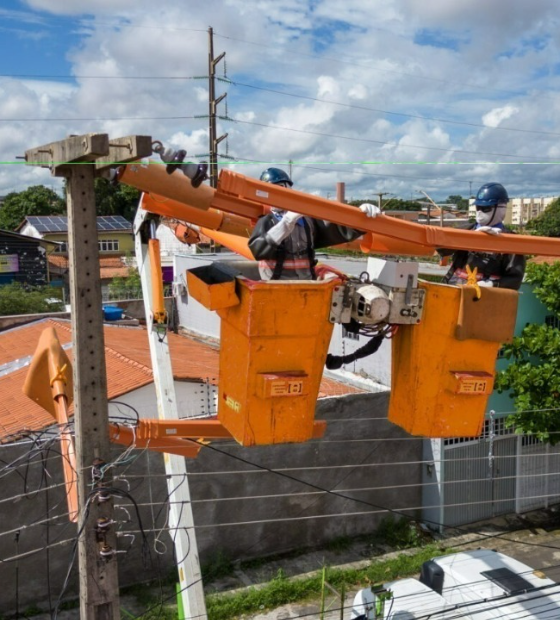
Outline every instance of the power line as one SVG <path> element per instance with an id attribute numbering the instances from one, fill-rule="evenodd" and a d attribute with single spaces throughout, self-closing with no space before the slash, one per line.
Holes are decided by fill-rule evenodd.
<path id="1" fill-rule="evenodd" d="M 535 134 L 553 137 L 560 136 L 560 133 L 500 126 L 492 127 L 481 124 L 462 121 L 456 121 L 434 117 L 397 112 L 366 106 L 362 106 L 355 104 L 351 104 L 298 94 L 280 90 L 248 84 L 237 81 L 227 78 L 221 78 L 221 80 L 233 85 L 251 89 L 263 91 L 288 97 L 295 98 L 347 108 L 379 113 L 394 116 L 437 122 L 454 125 L 481 128 L 487 130 L 512 131 L 510 132 Z"/>
<path id="2" fill-rule="evenodd" d="M 31 117 L 27 118 L 0 118 L 0 122 L 70 122 L 93 121 L 103 122 L 106 121 L 115 121 L 148 120 L 152 121 L 155 120 L 162 121 L 196 119 L 204 119 L 208 117 L 204 115 L 193 115 L 189 116 L 176 116 L 154 117 L 107 117 L 75 118 L 71 117 L 65 118 L 62 117 L 44 118 Z"/>
<path id="3" fill-rule="evenodd" d="M 215 36 L 228 40 L 245 43 L 251 45 L 274 50 L 279 51 L 283 54 L 294 55 L 300 57 L 308 57 L 340 64 L 349 65 L 353 67 L 362 67 L 370 70 L 404 76 L 402 77 L 412 78 L 444 84 L 448 84 L 461 87 L 463 89 L 466 87 L 473 88 L 476 92 L 480 92 L 480 84 L 472 84 L 468 82 L 456 82 L 436 77 L 401 71 L 394 69 L 388 69 L 383 67 L 373 66 L 369 63 L 363 63 L 356 56 L 348 60 L 344 60 L 339 57 L 328 57 L 301 51 L 301 50 L 294 51 L 292 46 L 281 47 L 250 41 L 244 39 L 223 35 L 215 32 Z M 498 93 L 517 96 L 519 95 L 526 96 L 527 92 L 522 92 L 503 89 L 491 88 L 485 87 L 485 93 L 493 92 Z M 540 93 L 538 97 L 544 97 L 554 99 L 556 97 Z M 379 30 L 391 33 L 391 31 L 375 28 Z"/>
<path id="4" fill-rule="evenodd" d="M 241 124 L 251 125 L 269 129 L 279 130 L 339 139 L 351 141 L 369 143 L 400 148 L 408 148 L 428 150 L 433 150 L 443 152 L 502 157 L 521 157 L 541 161 L 544 159 L 550 159 L 551 163 L 558 163 L 557 159 L 537 157 L 538 156 L 522 156 L 503 153 L 472 151 L 452 148 L 432 147 L 402 143 L 388 142 L 371 139 L 319 132 L 274 125 L 252 121 L 239 120 L 234 118 L 229 117 L 219 116 L 220 120 Z"/>
<path id="5" fill-rule="evenodd" d="M 207 79 L 209 76 L 161 76 L 157 75 L 151 76 L 134 76 L 112 75 L 88 75 L 36 74 L 16 74 L 0 73 L 0 78 L 44 79 L 80 79 L 103 80 L 167 80 L 171 81 L 188 80 L 198 80 Z"/>

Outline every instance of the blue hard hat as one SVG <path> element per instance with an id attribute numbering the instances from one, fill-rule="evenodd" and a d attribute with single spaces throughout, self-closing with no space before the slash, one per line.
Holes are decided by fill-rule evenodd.
<path id="1" fill-rule="evenodd" d="M 509 198 L 506 189 L 500 183 L 487 183 L 480 187 L 477 193 L 474 203 L 476 207 L 485 208 L 507 205 Z"/>
<path id="2" fill-rule="evenodd" d="M 261 173 L 260 180 L 266 182 L 276 184 L 283 182 L 287 183 L 290 187 L 294 185 L 288 174 L 284 171 L 280 169 L 276 168 L 268 168 Z"/>

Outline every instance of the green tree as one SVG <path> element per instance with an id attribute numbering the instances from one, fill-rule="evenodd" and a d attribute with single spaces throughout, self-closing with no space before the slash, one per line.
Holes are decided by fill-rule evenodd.
<path id="1" fill-rule="evenodd" d="M 95 193 L 96 210 L 98 216 L 116 215 L 120 215 L 132 223 L 138 206 L 138 204 L 141 192 L 135 188 L 124 184 L 114 184 L 103 178 L 97 178 L 94 185 Z"/>
<path id="2" fill-rule="evenodd" d="M 384 202 L 383 210 L 401 210 L 420 211 L 423 207 L 419 202 L 407 200 L 403 200 L 398 198 L 391 198 Z M 370 203 L 376 205 L 378 204 L 378 197 L 350 201 L 348 204 L 356 206 L 366 203 Z"/>
<path id="3" fill-rule="evenodd" d="M 53 190 L 42 185 L 37 185 L 20 192 L 13 192 L 8 194 L 0 207 L 0 229 L 10 230 L 14 231 L 27 215 L 60 215 L 65 213 L 65 201 Z"/>
<path id="4" fill-rule="evenodd" d="M 455 204 L 458 211 L 468 211 L 469 201 L 467 198 L 464 198 L 460 195 L 450 195 L 444 202 L 447 204 Z"/>
<path id="5" fill-rule="evenodd" d="M 507 424 L 516 427 L 516 432 L 534 435 L 541 440 L 554 444 L 560 442 L 560 331 L 555 325 L 538 324 L 528 324 L 523 330 L 520 336 L 514 338 L 513 342 L 504 347 L 505 358 L 512 360 L 508 368 L 498 374 L 496 385 L 498 391 L 510 390 L 514 401 L 516 412 L 508 417 Z M 534 292 L 537 297 L 558 320 L 555 324 L 560 324 L 560 261 L 553 264 L 528 264 L 525 277 L 526 281 L 535 285 Z"/>
<path id="6" fill-rule="evenodd" d="M 109 284 L 109 291 L 112 299 L 142 298 L 142 289 L 140 276 L 138 270 L 135 268 L 129 267 L 128 273 L 126 277 L 118 277 L 113 279 Z"/>
<path id="7" fill-rule="evenodd" d="M 65 309 L 62 300 L 56 300 L 56 293 L 52 288 L 47 286 L 41 287 L 26 287 L 19 283 L 12 283 L 6 285 L 0 286 L 0 316 L 5 315 L 11 315 L 30 314 L 61 311 Z"/>
<path id="8" fill-rule="evenodd" d="M 534 219 L 529 221 L 526 228 L 530 231 L 539 236 L 558 237 L 560 236 L 560 197 L 551 203 L 541 215 Z"/>

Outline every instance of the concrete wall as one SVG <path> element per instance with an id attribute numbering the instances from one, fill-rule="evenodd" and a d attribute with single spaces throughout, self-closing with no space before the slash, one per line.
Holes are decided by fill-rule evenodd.
<path id="1" fill-rule="evenodd" d="M 388 393 L 378 393 L 319 400 L 315 418 L 329 421 L 325 438 L 307 443 L 243 449 L 234 442 L 214 442 L 189 463 L 189 476 L 200 557 L 203 564 L 220 552 L 238 559 L 259 557 L 323 543 L 339 536 L 351 536 L 372 531 L 386 514 L 379 508 L 405 509 L 420 506 L 420 468 L 415 464 L 422 457 L 422 440 L 412 438 L 386 420 Z M 49 477 L 44 478 L 38 451 L 27 469 L 24 465 L 32 447 L 30 443 L 0 448 L 0 457 L 5 464 L 22 457 L 21 468 L 8 472 L 0 462 L 3 481 L 0 491 L 0 579 L 4 586 L 0 591 L 0 613 L 12 613 L 15 607 L 15 579 L 19 573 L 19 608 L 48 601 L 47 573 L 50 577 L 50 597 L 56 602 L 70 562 L 77 526 L 64 521 L 65 499 L 63 485 L 47 492 L 41 486 L 62 483 L 62 468 L 56 445 L 44 450 Z M 114 471 L 120 478 L 116 485 L 128 491 L 137 503 L 151 551 L 145 565 L 135 508 L 128 499 L 115 502 L 128 510 L 116 509 L 117 529 L 124 534 L 133 531 L 137 537 L 127 553 L 118 555 L 121 585 L 166 575 L 174 571 L 172 544 L 165 530 L 167 488 L 162 455 L 140 450 L 135 461 Z M 176 389 L 179 402 L 190 402 L 189 413 L 214 407 L 212 387 L 198 383 L 180 383 Z M 148 385 L 123 399 L 145 416 L 155 417 L 155 390 Z M 75 562 L 67 593 L 75 597 L 77 590 L 77 566 Z M 111 415 L 132 415 L 126 406 L 111 404 Z M 320 492 L 333 489 L 360 502 Z M 131 539 L 121 536 L 119 549 L 129 549 Z M 28 553 L 17 563 L 9 558 Z M 115 447 L 113 457 L 122 452 L 123 447 Z M 155 552 L 154 541 L 157 533 L 160 541 Z M 282 475 L 267 470 L 285 470 Z M 416 510 L 406 511 L 416 517 Z"/>
<path id="2" fill-rule="evenodd" d="M 51 318 L 70 319 L 70 312 L 57 312 L 55 313 L 29 314 L 21 315 L 0 316 L 0 331 L 6 330 L 16 326 L 23 325 L 39 320 L 51 317 Z"/>
<path id="3" fill-rule="evenodd" d="M 0 318 L 0 331 L 42 319 L 51 318 L 70 319 L 71 312 L 54 312 L 52 313 L 33 314 L 2 316 Z M 117 306 L 123 309 L 127 315 L 133 318 L 141 319 L 145 318 L 144 300 L 117 300 L 104 303 L 104 305 L 110 305 Z M 165 306 L 168 313 L 172 312 L 173 298 L 165 298 Z"/>

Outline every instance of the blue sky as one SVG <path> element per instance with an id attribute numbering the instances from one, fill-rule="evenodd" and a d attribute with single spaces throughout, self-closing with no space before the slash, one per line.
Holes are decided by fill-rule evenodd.
<path id="1" fill-rule="evenodd" d="M 72 64 L 65 56 L 71 47 L 78 45 L 81 39 L 74 19 L 53 16 L 43 12 L 32 11 L 20 2 L 13 0 L 4 0 L 0 9 L 0 74 L 71 74 Z"/>
<path id="2" fill-rule="evenodd" d="M 201 3 L 141 0 L 71 0 L 5 0 L 0 9 L 0 75 L 0 92 L 0 161 L 9 162 L 29 148 L 73 133 L 106 132 L 116 137 L 133 133 L 146 134 L 197 155 L 207 152 L 207 119 L 191 117 L 207 114 L 207 80 L 193 78 L 207 75 L 207 27 L 215 28 L 214 52 L 226 52 L 228 84 L 220 81 L 217 92 L 228 92 L 228 115 L 239 122 L 220 121 L 219 132 L 228 132 L 227 153 L 241 161 L 231 164 L 238 171 L 258 176 L 263 166 L 250 161 L 286 164 L 292 159 L 295 182 L 304 190 L 331 196 L 337 181 L 346 181 L 348 197 L 364 198 L 379 190 L 407 198 L 421 188 L 439 197 L 462 192 L 490 180 L 503 182 L 512 195 L 560 195 L 558 165 L 560 161 L 559 48 L 560 28 L 556 0 L 466 0 L 419 2 L 415 0 L 349 0 L 343 3 L 333 0 L 211 0 Z M 0 166 L 0 195 L 40 182 L 55 183 L 44 170 L 4 164 Z M 373 166 L 359 164 L 365 161 L 383 162 Z M 44 76 L 31 79 L 19 75 Z"/>

